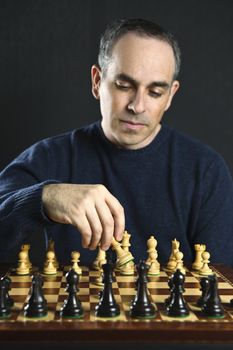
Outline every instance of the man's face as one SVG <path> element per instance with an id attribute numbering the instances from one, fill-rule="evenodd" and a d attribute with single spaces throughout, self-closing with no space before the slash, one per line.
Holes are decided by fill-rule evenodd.
<path id="1" fill-rule="evenodd" d="M 104 75 L 98 67 L 92 66 L 92 90 L 95 97 L 100 100 L 100 105 L 102 117 L 102 127 L 106 137 L 112 142 L 120 147 L 128 149 L 136 149 L 144 147 L 152 141 L 159 131 L 161 126 L 160 122 L 164 113 L 169 107 L 172 99 L 179 86 L 178 81 L 173 81 L 173 77 L 175 65 L 174 57 L 172 49 L 167 43 L 156 39 L 137 35 L 132 32 L 123 36 L 115 45 L 113 49 L 111 60 Z"/>

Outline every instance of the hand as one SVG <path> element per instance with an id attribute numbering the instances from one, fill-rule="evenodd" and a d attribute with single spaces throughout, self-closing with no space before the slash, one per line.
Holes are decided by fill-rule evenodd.
<path id="1" fill-rule="evenodd" d="M 82 237 L 82 245 L 84 248 L 95 249 L 100 242 L 101 249 L 106 250 L 110 247 L 113 235 L 117 240 L 121 240 L 124 230 L 125 223 L 124 210 L 118 200 L 102 185 L 87 185 L 65 184 L 50 184 L 44 186 L 42 193 L 42 203 L 47 216 L 53 221 L 64 224 L 70 224 L 76 227 L 79 231 Z"/>

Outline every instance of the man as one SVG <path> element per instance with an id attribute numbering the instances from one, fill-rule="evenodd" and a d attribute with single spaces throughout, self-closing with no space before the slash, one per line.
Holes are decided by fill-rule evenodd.
<path id="1" fill-rule="evenodd" d="M 71 250 L 80 250 L 83 262 L 94 258 L 92 252 L 100 242 L 102 249 L 108 249 L 114 235 L 119 241 L 125 228 L 132 234 L 131 251 L 137 260 L 146 256 L 146 240 L 154 233 L 158 241 L 159 259 L 164 263 L 170 255 L 171 240 L 175 238 L 181 242 L 181 249 L 184 253 L 186 262 L 193 260 L 193 244 L 198 243 L 205 243 L 212 256 L 212 261 L 233 264 L 233 218 L 233 186 L 231 177 L 221 157 L 209 148 L 161 123 L 164 112 L 168 109 L 179 86 L 178 77 L 180 62 L 180 50 L 173 37 L 159 26 L 148 21 L 134 19 L 118 21 L 108 27 L 101 39 L 99 57 L 99 64 L 92 67 L 92 90 L 94 97 L 100 101 L 102 121 L 69 133 L 41 141 L 24 152 L 1 173 L 0 180 L 1 206 L 1 226 L 0 237 L 3 253 L 26 240 L 27 236 L 40 228 L 55 240 L 59 260 L 68 260 Z"/>

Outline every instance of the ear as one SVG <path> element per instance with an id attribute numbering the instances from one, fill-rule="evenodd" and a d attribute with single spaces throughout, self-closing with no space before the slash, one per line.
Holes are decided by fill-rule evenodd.
<path id="1" fill-rule="evenodd" d="M 92 92 L 93 96 L 97 99 L 99 99 L 99 91 L 101 79 L 102 74 L 101 70 L 97 65 L 93 65 L 91 69 L 92 87 Z"/>
<path id="2" fill-rule="evenodd" d="M 173 98 L 175 94 L 179 88 L 180 86 L 179 81 L 175 80 L 174 80 L 171 87 L 170 92 L 169 98 L 166 106 L 165 111 L 168 110 L 168 109 L 170 106 Z"/>

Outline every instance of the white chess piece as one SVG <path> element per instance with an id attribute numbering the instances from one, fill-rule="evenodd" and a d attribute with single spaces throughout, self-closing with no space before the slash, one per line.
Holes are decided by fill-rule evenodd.
<path id="1" fill-rule="evenodd" d="M 105 263 L 106 263 L 106 252 L 100 248 L 100 244 L 98 247 L 98 253 L 94 262 L 93 263 L 93 269 L 99 271 L 101 270 L 101 266 Z"/>
<path id="2" fill-rule="evenodd" d="M 78 264 L 80 256 L 80 253 L 78 251 L 74 251 L 71 253 L 72 261 L 71 259 L 72 263 L 72 269 L 79 275 L 83 274 L 82 273 L 82 270 Z"/>
<path id="3" fill-rule="evenodd" d="M 17 275 L 28 275 L 29 273 L 29 268 L 27 258 L 27 252 L 23 250 L 19 252 L 19 257 L 18 266 L 16 270 Z"/>
<path id="4" fill-rule="evenodd" d="M 206 248 L 207 247 L 203 244 L 195 244 L 194 246 L 196 254 L 195 260 L 192 265 L 192 269 L 196 271 L 200 270 L 202 268 L 203 264 L 203 262 L 202 255 Z"/>
<path id="5" fill-rule="evenodd" d="M 55 265 L 54 266 L 55 259 L 54 261 L 55 255 L 56 254 L 52 251 L 48 251 L 46 255 L 46 259 L 44 267 L 43 273 L 49 275 L 55 274 L 57 273 L 57 269 Z"/>
<path id="6" fill-rule="evenodd" d="M 213 272 L 209 267 L 208 265 L 210 261 L 210 253 L 206 251 L 205 250 L 202 254 L 203 264 L 202 268 L 198 270 L 198 272 L 200 275 L 204 275 L 204 276 L 208 275 L 212 275 L 213 273 Z"/>
<path id="7" fill-rule="evenodd" d="M 186 273 L 183 262 L 183 253 L 179 251 L 177 252 L 176 252 L 175 256 L 177 264 L 176 263 L 175 271 L 178 270 L 179 270 L 184 274 Z"/>

